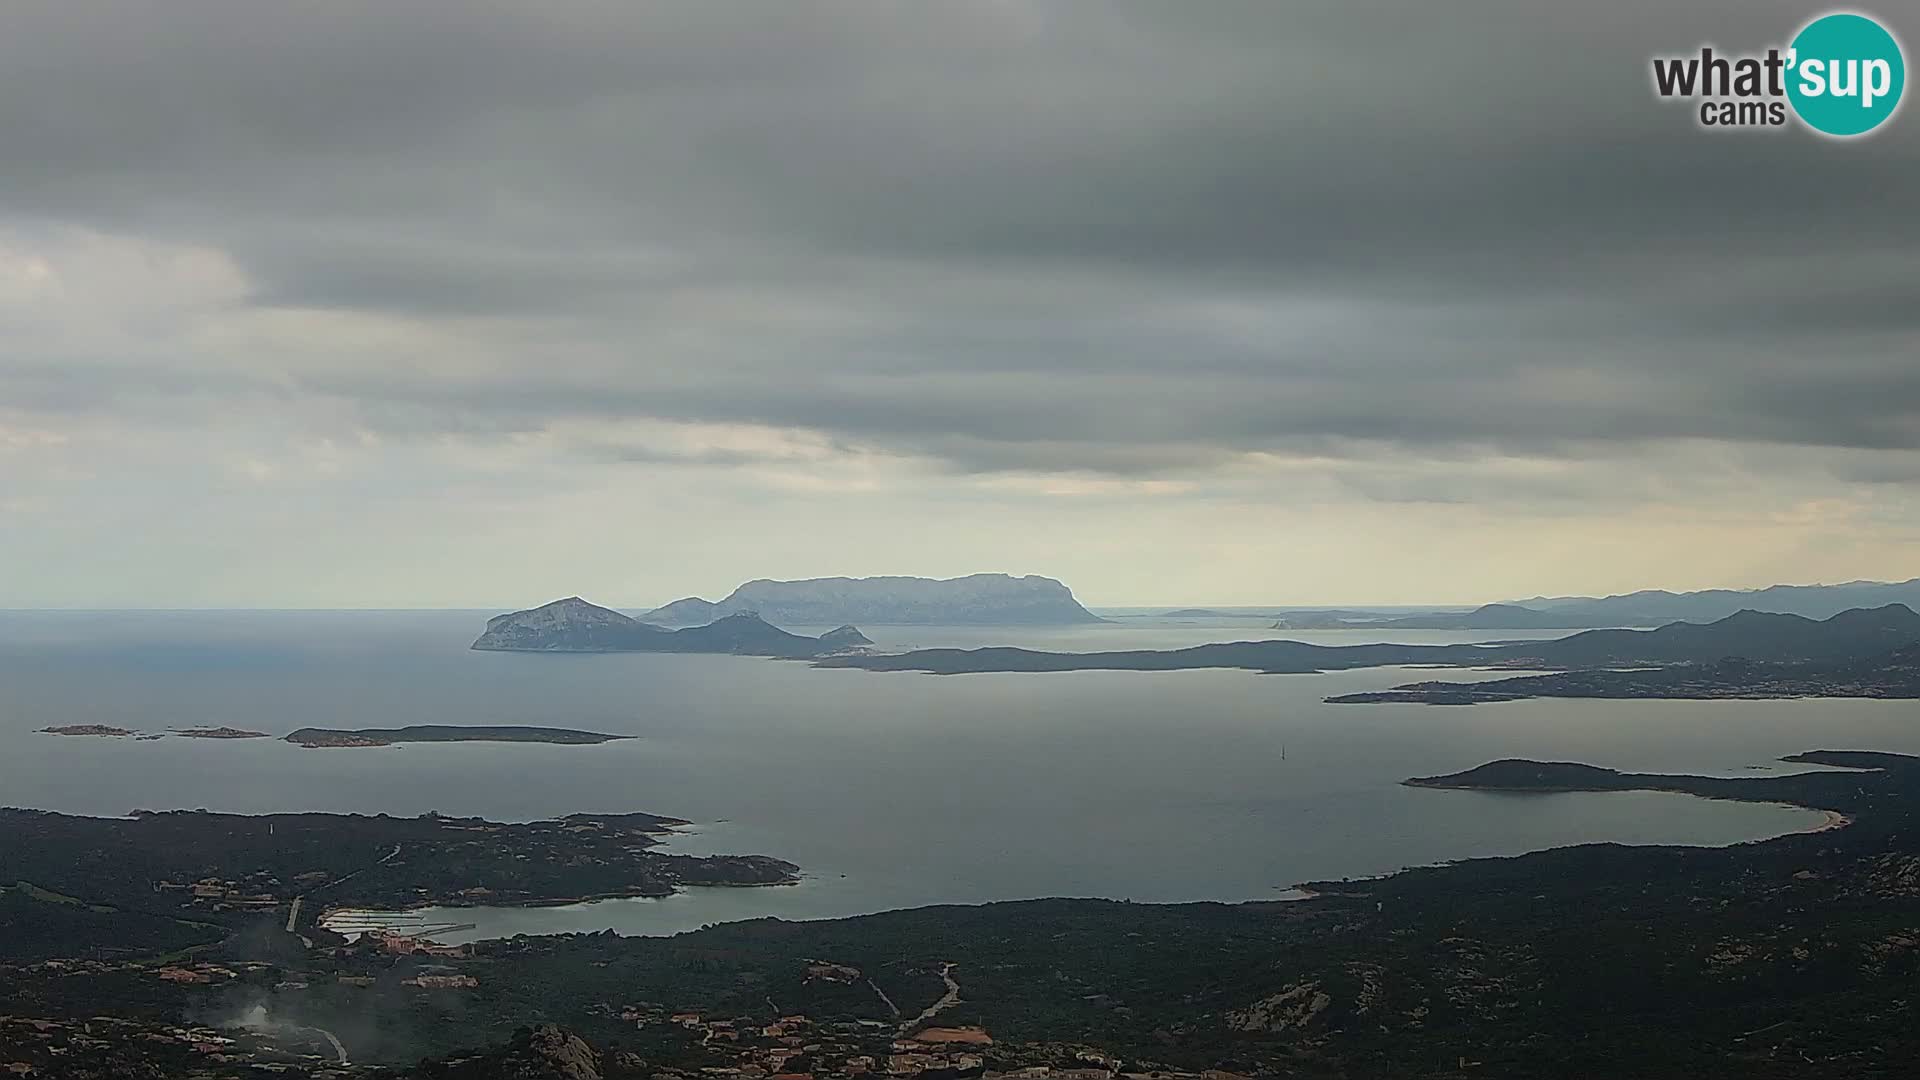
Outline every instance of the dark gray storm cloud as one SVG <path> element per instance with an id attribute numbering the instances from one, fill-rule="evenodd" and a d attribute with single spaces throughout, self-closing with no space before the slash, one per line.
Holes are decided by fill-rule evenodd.
<path id="1" fill-rule="evenodd" d="M 1780 43 L 1813 11 L 1793 3 L 1034 3 L 325 3 L 181 0 L 163 5 L 10 4 L 0 60 L 0 222 L 19 230 L 81 229 L 221 252 L 245 282 L 216 305 L 235 316 L 333 312 L 410 328 L 420 341 L 347 335 L 291 354 L 187 337 L 134 361 L 111 348 L 25 342 L 0 359 L 0 392 L 18 408 L 73 413 L 239 400 L 324 409 L 389 436 L 530 432 L 578 418 L 803 427 L 834 443 L 930 457 L 964 471 L 1084 470 L 1130 476 L 1203 470 L 1254 452 L 1344 455 L 1360 444 L 1425 453 L 1464 446 L 1564 456 L 1664 438 L 1900 451 L 1920 445 L 1920 131 L 1910 110 L 1876 138 L 1837 144 L 1802 132 L 1709 133 L 1649 92 L 1648 56 L 1702 44 L 1749 50 Z M 595 447 L 585 457 L 654 461 L 657 451 Z M 752 455 L 725 449 L 687 459 L 727 465 Z"/>

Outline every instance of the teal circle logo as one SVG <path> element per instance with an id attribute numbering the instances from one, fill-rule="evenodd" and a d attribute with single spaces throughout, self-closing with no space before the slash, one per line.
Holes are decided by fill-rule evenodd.
<path id="1" fill-rule="evenodd" d="M 1833 13 L 1817 18 L 1802 28 L 1792 41 L 1787 93 L 1795 113 L 1810 127 L 1828 136 L 1849 137 L 1868 133 L 1887 121 L 1899 107 L 1905 84 L 1905 64 L 1900 45 L 1893 35 L 1876 20 L 1856 13 Z"/>

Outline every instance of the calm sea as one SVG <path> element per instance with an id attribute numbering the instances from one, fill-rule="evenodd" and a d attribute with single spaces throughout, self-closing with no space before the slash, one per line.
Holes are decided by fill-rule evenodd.
<path id="1" fill-rule="evenodd" d="M 738 917 L 834 917 L 906 906 L 1064 895 L 1171 901 L 1273 898 L 1297 881 L 1377 874 L 1412 865 L 1591 841 L 1727 844 L 1819 824 L 1813 812 L 1649 793 L 1516 796 L 1404 789 L 1397 781 L 1511 756 L 1580 761 L 1632 770 L 1758 775 L 1780 755 L 1817 747 L 1920 751 L 1920 712 L 1912 702 L 1526 702 L 1468 707 L 1323 705 L 1324 696 L 1407 681 L 1405 669 L 1276 676 L 1227 671 L 936 676 L 816 670 L 798 663 L 736 657 L 471 653 L 467 648 L 488 612 L 0 613 L 0 804 L 112 815 L 138 808 L 470 814 L 521 820 L 580 811 L 654 811 L 697 821 L 675 850 L 772 854 L 802 864 L 808 879 L 792 888 L 694 890 L 667 901 L 624 901 L 527 911 L 461 911 L 484 934 L 593 929 L 662 934 Z M 75 722 L 143 729 L 222 724 L 283 734 L 301 726 L 392 726 L 415 723 L 556 725 L 640 736 L 595 747 L 485 744 L 310 751 L 278 741 L 121 740 L 40 735 L 36 728 Z M 1062 649 L 1161 647 L 1280 635 L 1334 643 L 1382 639 L 1381 632 L 1270 632 L 1258 619 L 1132 620 L 1066 630 L 865 627 L 882 646 L 1013 644 Z M 1391 639 L 1440 643 L 1488 636 L 1415 631 Z"/>

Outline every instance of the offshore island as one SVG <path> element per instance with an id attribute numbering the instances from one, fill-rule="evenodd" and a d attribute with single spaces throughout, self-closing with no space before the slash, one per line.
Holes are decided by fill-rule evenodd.
<path id="1" fill-rule="evenodd" d="M 1105 622 L 1080 604 L 1062 581 L 1037 575 L 1015 576 L 1001 573 L 983 573 L 948 579 L 900 576 L 819 578 L 793 581 L 758 579 L 741 585 L 718 603 L 691 596 L 641 614 L 640 621 L 670 626 L 706 624 L 730 615 L 751 613 L 781 625 L 832 625 L 854 623 L 893 625 L 937 625 L 1060 626 Z"/>
<path id="2" fill-rule="evenodd" d="M 978 574 L 949 579 L 907 577 L 823 578 L 794 581 L 756 580 L 745 583 L 718 602 L 690 596 L 633 617 L 574 596 L 493 618 L 471 648 L 482 651 L 719 653 L 801 659 L 856 654 L 873 644 L 853 623 L 920 625 L 1070 625 L 1105 621 L 1081 606 L 1064 583 L 1037 575 Z M 790 633 L 781 626 L 835 626 L 819 636 Z"/>
<path id="3" fill-rule="evenodd" d="M 528 726 L 498 726 L 414 725 L 397 728 L 336 729 L 320 728 L 301 728 L 287 735 L 284 741 L 309 748 L 380 747 L 408 743 L 458 742 L 512 742 L 569 745 L 593 745 L 636 737 L 568 729 Z"/>
<path id="4" fill-rule="evenodd" d="M 592 653 L 640 652 L 744 655 L 793 659 L 812 658 L 856 651 L 872 644 L 857 628 L 846 624 L 816 637 L 790 633 L 771 624 L 756 613 L 732 613 L 705 625 L 667 629 L 588 602 L 576 596 L 490 619 L 483 634 L 470 647 L 477 651 Z"/>
<path id="5" fill-rule="evenodd" d="M 118 738 L 135 738 L 141 741 L 153 741 L 168 736 L 190 738 L 224 740 L 252 739 L 269 737 L 266 733 L 227 726 L 179 728 L 171 729 L 159 734 L 145 734 L 131 729 L 99 724 L 73 724 L 52 726 L 40 729 L 40 733 L 67 736 Z"/>

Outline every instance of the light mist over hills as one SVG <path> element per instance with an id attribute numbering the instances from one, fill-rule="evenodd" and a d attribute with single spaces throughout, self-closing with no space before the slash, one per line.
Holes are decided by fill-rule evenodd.
<path id="1" fill-rule="evenodd" d="M 1513 602 L 1516 606 L 1597 620 L 1633 615 L 1661 621 L 1697 621 L 1718 619 L 1744 609 L 1793 614 L 1821 620 L 1850 609 L 1878 607 L 1893 603 L 1920 606 L 1920 578 L 1899 582 L 1856 581 L 1837 584 L 1776 585 L 1754 590 L 1717 589 L 1686 592 L 1647 590 L 1603 597 L 1537 597 Z"/>
<path id="2" fill-rule="evenodd" d="M 731 615 L 754 613 L 774 623 L 800 625 L 864 624 L 1057 625 L 1103 621 L 1076 601 L 1070 589 L 1057 579 L 1033 575 L 1018 577 L 997 573 L 984 573 L 949 579 L 896 576 L 859 578 L 835 577 L 788 581 L 762 579 L 746 582 L 718 603 L 690 596 L 645 613 L 641 621 L 672 626 L 702 625 Z"/>
<path id="3" fill-rule="evenodd" d="M 1365 609 L 1274 609 L 1276 629 L 1428 629 L 1507 630 L 1570 629 L 1714 622 L 1746 610 L 1826 619 L 1846 611 L 1898 604 L 1920 607 L 1920 578 L 1899 582 L 1856 581 L 1831 585 L 1778 585 L 1752 590 L 1715 589 L 1686 592 L 1650 590 L 1600 597 L 1560 596 L 1491 603 L 1469 610 L 1439 610 L 1407 614 Z M 1186 609 L 1168 614 L 1184 615 L 1207 614 L 1209 609 Z"/>
<path id="4" fill-rule="evenodd" d="M 1354 629 L 1397 630 L 1524 630 L 1575 629 L 1715 622 L 1741 612 L 1756 611 L 1823 620 L 1847 611 L 1899 604 L 1920 608 L 1920 578 L 1901 582 L 1858 581 L 1829 585 L 1777 585 L 1753 590 L 1643 591 L 1600 597 L 1562 596 L 1492 603 L 1470 609 L 1308 608 L 1269 607 L 1134 609 L 1115 618 L 1272 618 L 1274 630 Z M 1066 584 L 1048 576 L 983 573 L 948 579 L 898 576 L 816 578 L 792 581 L 758 579 L 744 583 L 718 602 L 690 596 L 642 613 L 634 622 L 663 627 L 699 627 L 746 614 L 782 626 L 898 625 L 1057 626 L 1105 621 L 1080 603 Z"/>

